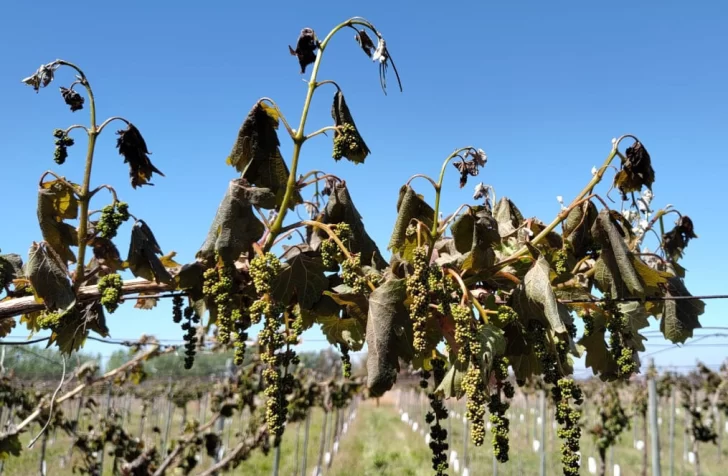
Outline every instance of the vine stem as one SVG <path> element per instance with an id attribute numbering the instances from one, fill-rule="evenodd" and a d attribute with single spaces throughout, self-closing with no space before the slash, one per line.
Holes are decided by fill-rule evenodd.
<path id="1" fill-rule="evenodd" d="M 85 267 L 86 235 L 87 235 L 89 203 L 91 198 L 89 193 L 93 160 L 96 141 L 100 131 L 97 127 L 96 120 L 96 112 L 95 101 L 92 89 L 83 71 L 75 64 L 62 60 L 58 60 L 59 64 L 68 66 L 76 70 L 79 74 L 81 83 L 87 91 L 89 101 L 90 117 L 90 126 L 87 130 L 88 134 L 88 144 L 83 183 L 79 199 L 80 204 L 78 234 L 78 248 L 77 265 L 74 280 L 74 289 L 78 290 L 84 281 Z"/>
<path id="2" fill-rule="evenodd" d="M 467 146 L 456 150 L 446 158 L 442 165 L 441 170 L 437 184 L 435 186 L 435 201 L 432 233 L 433 243 L 437 241 L 438 237 L 439 212 L 442 187 L 447 166 L 451 160 L 460 155 L 463 152 L 474 148 L 471 146 Z"/>
<path id="3" fill-rule="evenodd" d="M 211 476 L 215 474 L 220 470 L 224 468 L 240 454 L 246 451 L 250 451 L 260 445 L 268 435 L 267 429 L 266 425 L 261 425 L 254 434 L 239 443 L 222 459 L 217 463 L 200 474 L 200 476 Z"/>
<path id="4" fill-rule="evenodd" d="M 286 190 L 278 213 L 276 219 L 272 225 L 264 246 L 264 251 L 269 251 L 281 229 L 288 210 L 288 206 L 296 189 L 296 175 L 302 146 L 306 139 L 304 132 L 305 126 L 314 92 L 319 85 L 316 80 L 320 66 L 326 47 L 336 33 L 343 28 L 354 25 L 362 25 L 375 31 L 377 30 L 366 20 L 356 18 L 352 18 L 333 28 L 319 45 L 319 50 L 314 63 L 303 108 L 299 126 L 293 137 L 293 154 L 290 173 L 288 178 Z"/>
<path id="5" fill-rule="evenodd" d="M 479 302 L 472 295 L 470 291 L 460 275 L 454 270 L 449 268 L 445 268 L 444 272 L 450 275 L 457 281 L 463 292 L 463 297 L 467 299 L 478 311 L 483 319 L 483 323 L 488 324 L 488 314 L 498 314 L 494 311 L 489 311 L 485 310 Z"/>

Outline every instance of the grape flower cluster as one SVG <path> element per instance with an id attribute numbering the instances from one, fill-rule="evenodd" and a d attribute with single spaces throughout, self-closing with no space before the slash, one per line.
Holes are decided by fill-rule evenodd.
<path id="1" fill-rule="evenodd" d="M 411 321 L 413 328 L 413 347 L 416 352 L 423 352 L 426 348 L 426 326 L 429 313 L 428 309 L 430 301 L 428 287 L 430 269 L 427 262 L 427 250 L 425 246 L 414 249 L 412 262 L 413 268 L 412 274 L 407 277 L 406 284 L 407 291 L 411 299 L 411 303 L 409 307 Z"/>
<path id="2" fill-rule="evenodd" d="M 561 378 L 552 389 L 552 395 L 556 408 L 556 419 L 560 426 L 557 432 L 558 437 L 562 439 L 561 450 L 561 458 L 564 476 L 579 476 L 580 460 L 579 454 L 581 433 L 579 423 L 581 412 L 577 409 L 572 407 L 571 403 L 576 406 L 583 404 L 583 394 L 581 390 L 572 378 Z"/>
<path id="3" fill-rule="evenodd" d="M 493 367 L 496 383 L 495 391 L 491 395 L 488 404 L 488 409 L 490 414 L 489 419 L 491 426 L 493 453 L 497 461 L 504 463 L 508 461 L 509 457 L 509 420 L 505 415 L 510 406 L 509 402 L 501 397 L 501 391 L 506 399 L 513 398 L 515 390 L 512 384 L 507 381 L 509 360 L 505 357 L 496 357 L 493 363 Z"/>
<path id="4" fill-rule="evenodd" d="M 53 134 L 56 139 L 55 141 L 54 160 L 57 164 L 61 165 L 65 163 L 65 161 L 68 156 L 67 147 L 73 146 L 75 142 L 74 139 L 67 135 L 65 131 L 61 129 L 55 129 Z"/>
<path id="5" fill-rule="evenodd" d="M 103 305 L 107 312 L 112 313 L 117 309 L 121 300 L 123 282 L 121 276 L 115 272 L 101 277 L 98 282 L 98 289 L 101 295 L 101 304 Z"/>
<path id="6" fill-rule="evenodd" d="M 99 220 L 96 224 L 95 228 L 102 238 L 113 239 L 117 234 L 119 227 L 130 218 L 130 216 L 127 203 L 117 201 L 102 208 Z"/>
<path id="7" fill-rule="evenodd" d="M 448 448 L 447 437 L 447 430 L 442 427 L 441 421 L 448 418 L 448 411 L 445 406 L 442 399 L 433 391 L 428 394 L 431 409 L 426 415 L 426 421 L 430 426 L 430 435 L 431 439 L 429 445 L 432 452 L 432 466 L 436 476 L 446 476 L 445 473 L 448 467 L 447 452 Z M 434 358 L 431 362 L 432 366 L 433 382 L 433 389 L 437 389 L 444 378 L 446 372 L 444 359 Z M 429 372 L 423 372 L 421 385 L 425 390 L 428 386 Z"/>

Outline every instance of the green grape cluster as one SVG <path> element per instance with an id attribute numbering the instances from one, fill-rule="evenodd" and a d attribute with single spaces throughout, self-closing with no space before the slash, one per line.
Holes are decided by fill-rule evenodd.
<path id="1" fill-rule="evenodd" d="M 339 262 L 343 260 L 343 254 L 337 243 L 330 237 L 321 242 L 320 252 L 324 266 L 328 269 L 335 269 Z M 345 246 L 350 247 L 350 241 L 353 235 L 350 225 L 346 223 L 331 224 L 330 227 L 334 233 Z"/>
<path id="2" fill-rule="evenodd" d="M 480 446 L 484 443 L 485 437 L 485 420 L 486 405 L 488 397 L 485 383 L 483 380 L 481 367 L 472 362 L 462 380 L 462 386 L 467 397 L 466 408 L 466 418 L 471 422 L 471 441 L 476 446 Z"/>
<path id="3" fill-rule="evenodd" d="M 242 365 L 244 362 L 246 347 L 246 342 L 249 336 L 245 329 L 241 320 L 236 322 L 236 328 L 233 345 L 234 349 L 234 364 L 238 366 Z"/>
<path id="4" fill-rule="evenodd" d="M 256 291 L 258 295 L 270 293 L 273 280 L 280 273 L 281 267 L 281 262 L 275 254 L 268 252 L 263 255 L 256 255 L 250 262 L 249 273 L 253 280 Z"/>
<path id="5" fill-rule="evenodd" d="M 604 301 L 602 305 L 604 310 L 608 317 L 606 327 L 609 332 L 609 348 L 611 356 L 617 363 L 617 377 L 623 380 L 628 380 L 639 369 L 634 355 L 634 350 L 626 343 L 631 337 L 631 327 L 629 321 L 629 317 L 621 312 L 616 304 L 611 298 L 609 294 L 605 294 Z"/>
<path id="6" fill-rule="evenodd" d="M 117 309 L 121 301 L 123 282 L 121 276 L 116 273 L 111 273 L 100 278 L 98 282 L 98 289 L 101 295 L 101 304 L 103 305 L 107 312 L 112 313 Z"/>
<path id="7" fill-rule="evenodd" d="M 53 330 L 57 328 L 60 324 L 63 314 L 59 312 L 42 311 L 38 317 L 36 322 L 38 326 L 42 329 L 48 329 Z"/>
<path id="8" fill-rule="evenodd" d="M 360 254 L 352 254 L 350 258 L 341 262 L 341 276 L 344 284 L 352 288 L 354 293 L 363 294 L 367 291 L 367 282 L 366 278 L 360 275 L 358 271 L 361 267 L 361 258 Z"/>
<path id="9" fill-rule="evenodd" d="M 566 251 L 562 248 L 555 251 L 553 255 L 553 259 L 552 266 L 557 276 L 560 276 L 568 271 L 567 262 L 568 257 Z"/>
<path id="10" fill-rule="evenodd" d="M 241 317 L 240 309 L 234 309 L 232 296 L 233 290 L 233 278 L 231 266 L 226 264 L 220 264 L 216 266 L 208 269 L 204 272 L 203 293 L 216 307 L 217 312 L 216 323 L 218 330 L 217 336 L 221 344 L 227 344 L 230 340 L 230 336 L 233 329 L 233 323 L 238 321 Z"/>
<path id="11" fill-rule="evenodd" d="M 493 364 L 493 370 L 496 382 L 496 389 L 491 395 L 488 403 L 489 419 L 491 426 L 493 453 L 497 461 L 504 463 L 509 460 L 509 427 L 510 421 L 505 415 L 510 406 L 508 401 L 502 399 L 501 392 L 508 400 L 514 396 L 514 389 L 511 383 L 507 381 L 509 360 L 504 357 L 495 357 Z"/>
<path id="12" fill-rule="evenodd" d="M 452 277 L 442 272 L 442 268 L 438 265 L 432 262 L 429 269 L 427 286 L 433 302 L 437 302 L 438 311 L 442 314 L 447 314 L 449 309 L 449 305 L 456 301 L 459 288 Z"/>
<path id="13" fill-rule="evenodd" d="M 503 328 L 512 323 L 516 322 L 519 318 L 517 312 L 511 307 L 507 305 L 500 305 L 497 310 L 497 313 L 492 320 L 494 325 L 500 328 Z"/>
<path id="14" fill-rule="evenodd" d="M 558 355 L 551 350 L 546 338 L 546 330 L 542 323 L 532 319 L 529 323 L 528 336 L 528 340 L 534 350 L 534 353 L 541 363 L 544 381 L 550 384 L 556 384 L 560 376 L 557 361 Z"/>
<path id="15" fill-rule="evenodd" d="M 96 225 L 96 229 L 102 237 L 110 240 L 116 237 L 119 227 L 131 217 L 128 210 L 128 204 L 125 202 L 115 202 L 102 208 L 100 217 Z"/>
<path id="16" fill-rule="evenodd" d="M 582 413 L 571 405 L 577 406 L 583 404 L 583 394 L 573 378 L 561 378 L 552 389 L 552 395 L 556 408 L 556 419 L 560 426 L 556 435 L 562 440 L 561 449 L 561 458 L 563 471 L 565 476 L 579 476 L 579 455 L 581 432 L 579 421 Z"/>
<path id="17" fill-rule="evenodd" d="M 361 143 L 361 139 L 357 130 L 351 123 L 344 123 L 338 128 L 333 141 L 333 152 L 332 156 L 335 160 L 339 160 L 343 157 L 355 157 L 360 156 L 362 147 Z"/>
<path id="18" fill-rule="evenodd" d="M 448 467 L 447 454 L 448 447 L 447 440 L 447 430 L 442 427 L 441 422 L 448 417 L 448 412 L 441 397 L 433 391 L 428 394 L 431 409 L 426 415 L 426 421 L 430 426 L 430 435 L 431 439 L 429 445 L 432 452 L 432 466 L 436 476 L 446 476 L 445 473 Z M 432 368 L 432 373 L 434 378 L 433 387 L 435 389 L 439 386 L 445 375 L 445 361 L 439 358 L 435 358 L 431 360 Z M 429 379 L 429 371 L 424 380 L 424 388 L 427 388 L 427 379 Z"/>
<path id="19" fill-rule="evenodd" d="M 352 366 L 349 352 L 350 350 L 348 346 L 344 344 L 340 344 L 342 367 L 343 378 L 350 379 L 351 377 Z"/>
<path id="20" fill-rule="evenodd" d="M 194 324 L 199 324 L 200 318 L 194 310 L 194 308 L 188 305 L 184 309 L 183 314 L 186 321 L 181 324 L 181 329 L 186 332 L 183 336 L 185 343 L 185 369 L 191 369 L 193 365 L 196 352 L 197 338 Z M 179 297 L 180 309 L 182 304 L 182 297 L 178 295 L 175 298 Z"/>
<path id="21" fill-rule="evenodd" d="M 429 315 L 429 306 L 430 302 L 428 289 L 429 273 L 429 268 L 427 260 L 427 248 L 423 246 L 415 249 L 413 253 L 412 263 L 413 269 L 412 273 L 406 278 L 406 288 L 411 301 L 409 308 L 411 321 L 413 328 L 413 347 L 416 352 L 424 352 L 426 349 L 426 329 L 427 319 Z"/>
<path id="22" fill-rule="evenodd" d="M 455 340 L 458 347 L 458 352 L 457 357 L 459 362 L 463 364 L 467 363 L 471 354 L 470 345 L 476 340 L 472 328 L 472 316 L 471 309 L 456 303 L 450 304 L 450 311 L 454 321 L 455 327 Z"/>
<path id="23" fill-rule="evenodd" d="M 55 129 L 53 134 L 56 139 L 55 144 L 54 156 L 54 160 L 57 164 L 61 165 L 65 163 L 65 161 L 68 156 L 67 147 L 73 146 L 75 142 L 74 139 L 67 135 L 65 131 L 60 129 Z"/>
<path id="24" fill-rule="evenodd" d="M 584 337 L 588 337 L 593 333 L 594 329 L 594 319 L 590 311 L 585 311 L 580 314 L 582 318 L 584 325 L 584 334 L 583 332 Z"/>

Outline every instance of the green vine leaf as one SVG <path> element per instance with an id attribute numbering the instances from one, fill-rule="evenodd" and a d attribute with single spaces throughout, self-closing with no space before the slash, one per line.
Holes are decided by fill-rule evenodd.
<path id="1" fill-rule="evenodd" d="M 475 357 L 482 362 L 481 367 L 485 377 L 491 369 L 495 357 L 506 354 L 506 343 L 504 331 L 490 324 L 486 324 L 478 326 L 476 337 L 480 342 L 482 347 L 482 354 Z"/>
<path id="2" fill-rule="evenodd" d="M 21 256 L 13 253 L 7 254 L 0 254 L 0 292 L 7 287 L 16 279 L 22 276 L 23 261 Z"/>
<path id="3" fill-rule="evenodd" d="M 524 218 L 522 214 L 515 204 L 511 200 L 506 197 L 502 197 L 495 206 L 493 210 L 493 215 L 497 222 L 500 236 L 504 238 L 508 237 L 514 234 L 518 228 L 522 225 Z"/>
<path id="4" fill-rule="evenodd" d="M 538 309 L 538 315 L 545 317 L 551 328 L 556 334 L 565 334 L 567 331 L 565 323 L 572 321 L 567 307 L 558 302 L 551 285 L 550 276 L 551 270 L 547 261 L 541 254 L 533 266 L 526 274 L 523 280 L 523 285 L 531 310 Z M 519 315 L 523 314 L 519 311 Z"/>
<path id="5" fill-rule="evenodd" d="M 133 225 L 127 261 L 130 269 L 134 276 L 143 278 L 150 281 L 161 282 L 168 284 L 173 283 L 173 278 L 164 266 L 157 255 L 163 255 L 163 253 L 152 232 L 152 231 L 144 221 L 140 220 Z"/>
<path id="6" fill-rule="evenodd" d="M 290 172 L 280 152 L 280 143 L 276 131 L 279 124 L 279 117 L 276 110 L 262 102 L 258 102 L 251 110 L 241 126 L 238 133 L 237 139 L 230 154 L 227 159 L 227 164 L 236 168 L 248 182 L 260 187 L 269 189 L 276 197 L 276 205 L 281 206 Z M 295 191 L 287 207 L 292 210 L 303 201 L 299 192 Z"/>
<path id="7" fill-rule="evenodd" d="M 82 348 L 90 331 L 93 331 L 103 337 L 108 337 L 109 331 L 106 325 L 103 307 L 99 302 L 92 302 L 84 304 L 80 304 L 68 311 L 63 313 L 59 318 L 56 324 L 51 327 L 52 332 L 48 342 L 48 348 L 55 343 L 61 352 L 68 355 Z"/>
<path id="8" fill-rule="evenodd" d="M 599 374 L 601 379 L 605 381 L 610 381 L 617 377 L 617 364 L 608 347 L 606 341 L 606 322 L 605 315 L 601 312 L 592 312 L 591 317 L 593 322 L 592 329 L 588 335 L 584 335 L 579 339 L 578 344 L 585 350 L 585 366 L 592 369 L 594 375 Z"/>
<path id="9" fill-rule="evenodd" d="M 364 162 L 370 151 L 360 134 L 353 119 L 342 92 L 339 89 L 335 94 L 331 111 L 332 116 L 338 129 L 334 132 L 334 159 L 339 160 L 342 156 L 354 163 L 359 164 Z"/>
<path id="10" fill-rule="evenodd" d="M 356 293 L 354 293 L 352 289 L 344 285 L 339 285 L 332 290 L 336 292 L 325 291 L 325 295 L 330 297 L 334 302 L 343 307 L 346 313 L 350 316 L 366 322 L 368 314 L 369 302 L 366 296 Z"/>
<path id="11" fill-rule="evenodd" d="M 367 371 L 367 385 L 372 396 L 380 396 L 390 389 L 396 381 L 399 368 L 399 358 L 402 351 L 401 347 L 406 344 L 407 335 L 402 323 L 409 321 L 408 311 L 403 303 L 406 297 L 406 287 L 404 279 L 390 279 L 373 291 L 369 298 L 368 322 L 366 328 L 366 340 L 368 348 Z"/>
<path id="12" fill-rule="evenodd" d="M 319 255 L 314 252 L 306 245 L 288 247 L 282 257 L 285 261 L 278 275 L 274 277 L 271 293 L 276 301 L 283 304 L 289 304 L 295 296 L 302 309 L 311 309 L 321 297 L 324 290 L 326 290 L 329 283 L 324 273 L 325 268 Z"/>
<path id="13" fill-rule="evenodd" d="M 339 345 L 343 344 L 348 346 L 350 350 L 355 352 L 361 350 L 365 341 L 366 323 L 352 317 L 322 316 L 316 320 L 321 325 L 321 329 L 328 341 L 333 345 Z"/>
<path id="14" fill-rule="evenodd" d="M 45 305 L 46 309 L 53 312 L 58 311 L 65 311 L 73 307 L 76 297 L 71 284 L 65 264 L 59 260 L 57 255 L 45 242 L 35 243 L 31 245 L 29 252 L 29 258 L 25 271 L 26 275 L 32 286 L 36 298 L 41 299 Z"/>
<path id="15" fill-rule="evenodd" d="M 64 219 L 74 219 L 78 217 L 78 203 L 73 190 L 65 183 L 59 180 L 42 183 L 38 194 L 37 214 L 43 238 L 65 262 L 76 263 L 76 257 L 69 247 L 78 245 L 78 235 L 75 227 L 63 222 Z"/>
<path id="16" fill-rule="evenodd" d="M 624 240 L 623 230 L 616 223 L 609 210 L 603 209 L 599 213 L 591 231 L 594 237 L 601 243 L 602 247 L 599 258 L 595 265 L 595 281 L 602 292 L 610 292 L 613 298 L 636 297 L 641 297 L 645 296 L 645 290 L 631 259 L 631 255 Z"/>
<path id="17" fill-rule="evenodd" d="M 693 337 L 693 331 L 701 326 L 699 318 L 705 311 L 705 305 L 704 301 L 697 299 L 692 299 L 688 300 L 667 300 L 660 304 L 662 309 L 660 325 L 660 329 L 666 339 L 674 343 L 683 343 L 689 338 Z M 666 290 L 666 297 L 692 296 L 681 279 L 677 277 L 670 278 Z"/>
<path id="18" fill-rule="evenodd" d="M 389 250 L 401 253 L 406 242 L 407 229 L 412 223 L 414 219 L 418 220 L 424 224 L 431 230 L 433 226 L 434 209 L 427 204 L 422 197 L 416 193 L 412 187 L 405 185 L 401 187 L 397 207 L 397 217 L 388 247 Z"/>
<path id="19" fill-rule="evenodd" d="M 216 251 L 225 263 L 231 263 L 238 259 L 242 253 L 250 250 L 253 243 L 259 240 L 265 232 L 265 227 L 256 216 L 253 210 L 253 204 L 262 208 L 274 208 L 276 201 L 275 196 L 266 188 L 249 187 L 244 179 L 233 179 L 229 184 L 225 195 L 219 206 L 205 241 L 195 256 L 199 259 L 208 260 L 214 257 Z"/>
<path id="20" fill-rule="evenodd" d="M 467 371 L 469 363 L 464 364 L 455 359 L 451 364 L 447 372 L 439 386 L 435 389 L 435 393 L 439 395 L 443 398 L 453 398 L 460 399 L 465 395 L 465 391 L 462 386 L 462 382 Z"/>
<path id="21" fill-rule="evenodd" d="M 367 232 L 364 225 L 360 214 L 354 205 L 345 182 L 339 182 L 334 186 L 330 197 L 323 211 L 315 220 L 328 225 L 346 223 L 350 226 L 352 233 L 351 239 L 347 243 L 350 252 L 361 254 L 361 261 L 363 265 L 371 264 L 374 269 L 380 270 L 387 267 L 387 262 L 383 259 L 379 248 Z M 328 239 L 328 235 L 324 232 L 307 226 L 308 242 L 312 249 L 318 250 L 322 240 Z"/>

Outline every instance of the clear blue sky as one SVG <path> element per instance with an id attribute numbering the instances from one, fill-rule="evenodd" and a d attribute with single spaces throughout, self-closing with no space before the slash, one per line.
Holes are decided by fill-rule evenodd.
<path id="1" fill-rule="evenodd" d="M 693 218 L 700 238 L 690 245 L 684 264 L 689 270 L 687 285 L 694 294 L 726 293 L 723 222 L 717 215 L 728 173 L 725 157 L 728 120 L 728 68 L 725 58 L 727 6 L 719 2 L 646 1 L 642 2 L 450 2 L 442 4 L 368 2 L 357 7 L 345 2 L 142 2 L 71 4 L 43 1 L 5 4 L 0 24 L 1 66 L 0 148 L 2 196 L 0 249 L 26 255 L 31 241 L 41 239 L 35 215 L 37 178 L 48 168 L 80 181 L 85 144 L 80 134 L 64 167 L 54 164 L 52 129 L 88 122 L 87 109 L 71 114 L 57 90 L 73 80 L 70 70 L 61 71 L 51 87 L 37 94 L 19 81 L 58 57 L 81 65 L 94 88 L 100 117 L 123 114 L 144 133 L 154 163 L 167 177 L 155 177 L 156 186 L 131 190 L 125 164 L 115 148 L 114 126 L 98 142 L 93 184 L 112 183 L 136 215 L 149 223 L 165 251 L 176 250 L 181 261 L 190 262 L 202 242 L 229 180 L 237 175 L 225 162 L 242 120 L 259 96 L 273 97 L 293 124 L 297 123 L 306 90 L 297 63 L 288 53 L 302 27 L 313 27 L 322 38 L 335 24 L 355 15 L 367 17 L 383 32 L 405 85 L 402 95 L 392 85 L 388 97 L 381 94 L 376 66 L 358 49 L 351 31 L 343 31 L 328 48 L 319 79 L 333 78 L 342 86 L 357 123 L 372 152 L 364 166 L 332 161 L 330 140 L 323 136 L 305 144 L 301 171 L 320 168 L 345 178 L 369 231 L 384 250 L 395 218 L 398 188 L 414 173 L 436 174 L 444 157 L 456 147 L 471 145 L 485 149 L 490 162 L 478 178 L 514 200 L 526 215 L 549 221 L 558 211 L 557 194 L 569 201 L 590 178 L 590 170 L 607 156 L 612 138 L 628 132 L 638 135 L 651 153 L 656 173 L 655 206 L 671 203 Z M 146 313 L 125 306 L 107 319 L 113 338 L 134 338 L 145 332 L 172 339 L 183 336 L 164 303 Z M 699 357 L 711 365 L 722 361 L 725 348 L 689 347 L 655 355 L 658 365 L 690 365 Z M 331 91 L 322 88 L 315 98 L 307 130 L 330 124 Z M 471 200 L 472 186 L 459 191 L 452 168 L 442 208 L 446 213 Z M 726 304 L 710 300 L 703 322 L 706 326 L 727 325 Z M 322 347 L 319 332 L 308 332 L 305 348 Z M 88 349 L 109 355 L 110 347 L 90 342 Z M 291 147 L 282 133 L 284 156 L 289 159 Z M 124 255 L 128 245 L 126 228 L 119 246 Z M 414 182 L 419 192 L 431 194 L 424 182 Z M 652 336 L 648 344 L 665 344 Z"/>

